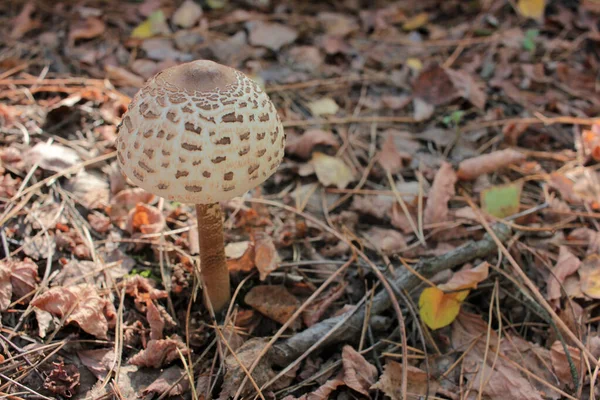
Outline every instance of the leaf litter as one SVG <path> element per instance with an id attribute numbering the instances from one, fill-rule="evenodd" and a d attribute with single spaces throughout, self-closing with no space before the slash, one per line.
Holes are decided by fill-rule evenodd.
<path id="1" fill-rule="evenodd" d="M 490 1 L 468 6 L 458 1 L 380 4 L 361 9 L 357 2 L 279 5 L 269 1 L 183 1 L 175 3 L 148 0 L 138 3 L 59 2 L 51 8 L 32 2 L 2 2 L 4 41 L 0 58 L 0 295 L 3 373 L 39 396 L 190 396 L 194 387 L 228 399 L 240 389 L 243 398 L 256 396 L 240 360 L 266 396 L 277 398 L 320 398 L 430 396 L 441 398 L 581 399 L 598 389 L 592 373 L 584 365 L 595 365 L 599 355 L 595 302 L 600 296 L 598 212 L 600 141 L 596 84 L 599 65 L 595 55 L 598 7 L 591 1 L 569 4 L 520 0 L 506 7 Z M 197 59 L 212 59 L 246 71 L 269 93 L 286 128 L 286 159 L 272 178 L 242 199 L 224 204 L 228 266 L 238 294 L 230 315 L 215 322 L 202 304 L 196 277 L 197 240 L 193 207 L 160 199 L 131 185 L 114 162 L 116 126 L 130 101 L 144 81 L 166 67 Z M 381 308 L 382 282 L 370 262 L 419 307 L 417 314 L 403 313 L 404 329 Z M 513 236 L 504 242 L 508 253 L 472 251 L 468 259 L 453 263 L 462 248 L 485 239 L 483 223 L 511 227 Z M 4 381 L 3 392 L 15 396 L 23 387 Z M 286 329 L 281 329 L 295 312 L 300 317 Z M 407 300 L 394 296 L 403 311 Z M 442 271 L 422 267 L 427 266 L 443 264 Z M 217 326 L 231 348 L 224 347 Z M 118 377 L 120 394 L 111 381 Z"/>

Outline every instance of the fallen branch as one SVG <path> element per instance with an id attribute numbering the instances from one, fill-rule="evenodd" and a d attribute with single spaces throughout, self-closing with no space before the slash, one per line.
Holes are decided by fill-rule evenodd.
<path id="1" fill-rule="evenodd" d="M 351 311 L 354 313 L 349 319 L 346 313 L 320 322 L 280 343 L 274 345 L 269 352 L 270 361 L 279 366 L 285 366 L 301 355 L 326 335 L 327 337 L 318 348 L 324 348 L 342 342 L 351 341 L 359 337 L 363 321 L 365 317 L 365 305 L 358 310 Z M 482 240 L 471 242 L 440 256 L 419 261 L 413 268 L 422 276 L 431 277 L 437 273 L 466 263 L 474 259 L 484 257 L 497 250 L 497 245 L 488 233 Z M 406 269 L 398 270 L 398 276 L 390 282 L 396 290 L 410 291 L 416 288 L 421 282 L 420 278 Z M 370 312 L 372 316 L 380 314 L 391 306 L 391 301 L 387 291 L 383 290 L 374 297 Z M 498 238 L 504 242 L 511 236 L 511 229 L 503 224 L 496 224 L 493 229 Z M 335 332 L 329 332 L 344 319 L 348 319 L 336 328 Z"/>

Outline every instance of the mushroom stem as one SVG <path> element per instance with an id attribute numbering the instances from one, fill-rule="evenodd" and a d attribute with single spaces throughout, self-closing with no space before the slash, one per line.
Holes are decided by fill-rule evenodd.
<path id="1" fill-rule="evenodd" d="M 198 224 L 199 240 L 200 262 L 201 272 L 205 286 L 204 288 L 215 312 L 219 312 L 230 300 L 230 279 L 225 257 L 224 246 L 223 226 L 221 208 L 217 202 L 210 204 L 197 204 L 196 209 Z"/>

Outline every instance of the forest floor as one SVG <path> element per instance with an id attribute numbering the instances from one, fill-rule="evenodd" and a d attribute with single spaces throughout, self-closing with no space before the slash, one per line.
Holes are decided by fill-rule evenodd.
<path id="1" fill-rule="evenodd" d="M 600 364 L 600 119 L 600 4 L 596 0 L 548 2 L 541 0 L 497 1 L 272 1 L 268 0 L 136 1 L 79 0 L 67 1 L 0 1 L 0 358 L 0 395 L 13 398 L 352 399 L 597 399 Z M 231 307 L 215 320 L 203 305 L 198 275 L 197 227 L 193 206 L 162 200 L 134 186 L 121 173 L 116 162 L 116 129 L 133 95 L 159 70 L 196 59 L 209 59 L 240 69 L 266 89 L 282 119 L 287 138 L 285 158 L 276 173 L 258 189 L 224 204 L 226 253 L 234 291 Z"/>

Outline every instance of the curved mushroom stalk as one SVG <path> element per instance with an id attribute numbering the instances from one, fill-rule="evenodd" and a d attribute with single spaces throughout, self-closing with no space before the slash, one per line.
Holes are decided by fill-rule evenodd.
<path id="1" fill-rule="evenodd" d="M 204 289 L 211 304 L 215 312 L 218 312 L 226 306 L 230 300 L 230 281 L 224 248 L 223 226 L 221 208 L 217 202 L 210 204 L 196 204 L 196 210 L 198 223 L 199 239 L 200 262 L 201 274 L 203 279 Z"/>

